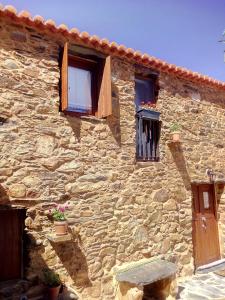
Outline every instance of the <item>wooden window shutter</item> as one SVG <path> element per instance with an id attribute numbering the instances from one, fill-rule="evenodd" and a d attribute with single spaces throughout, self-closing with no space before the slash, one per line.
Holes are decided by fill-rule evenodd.
<path id="1" fill-rule="evenodd" d="M 62 57 L 61 74 L 61 110 L 63 111 L 67 110 L 68 106 L 68 42 L 66 42 L 63 49 L 62 53 Z"/>
<path id="2" fill-rule="evenodd" d="M 111 57 L 110 56 L 106 57 L 105 62 L 103 67 L 102 76 L 100 84 L 99 96 L 98 103 L 98 109 L 96 113 L 96 117 L 102 118 L 106 117 L 112 114 L 112 101 L 111 82 Z"/>

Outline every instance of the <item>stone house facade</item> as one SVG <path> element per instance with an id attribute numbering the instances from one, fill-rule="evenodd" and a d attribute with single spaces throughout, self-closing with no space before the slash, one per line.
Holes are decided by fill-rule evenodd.
<path id="1" fill-rule="evenodd" d="M 144 258 L 161 257 L 176 263 L 178 276 L 187 276 L 193 274 L 195 267 L 224 256 L 225 220 L 225 194 L 224 190 L 225 168 L 225 84 L 164 62 L 108 41 L 73 29 L 69 32 L 65 25 L 57 27 L 51 19 L 45 22 L 40 16 L 32 19 L 26 11 L 18 15 L 13 7 L 5 7 L 0 9 L 0 67 L 1 71 L 0 82 L 0 209 L 25 209 L 26 258 L 23 262 L 23 275 L 41 274 L 42 269 L 47 266 L 57 271 L 66 284 L 73 287 L 82 299 L 115 299 L 116 288 L 113 279 L 113 268 L 131 262 L 138 261 Z M 110 67 L 107 71 L 110 76 L 111 86 L 105 85 L 104 95 L 107 99 L 107 106 L 102 108 L 99 114 L 73 114 L 63 111 L 62 107 L 68 99 L 63 99 L 62 72 L 62 51 L 67 43 L 69 50 L 79 48 L 82 53 L 92 51 L 102 59 L 110 57 Z M 155 84 L 154 105 L 144 102 L 137 106 L 148 113 L 154 111 L 160 113 L 161 129 L 158 136 L 158 159 L 137 159 L 137 141 L 138 137 L 135 75 L 150 76 Z M 47 213 L 52 203 L 64 203 L 69 200 L 71 209 L 67 213 L 71 240 L 60 243 L 51 242 L 47 237 L 53 231 L 53 224 Z M 197 234 L 210 237 L 206 227 L 217 229 L 218 224 L 219 253 L 202 254 L 199 244 L 203 242 Z M 171 142 L 170 126 L 174 123 L 181 124 L 181 141 L 177 143 Z M 215 219 L 209 222 L 207 217 L 213 205 Z M 200 215 L 202 208 L 200 202 L 204 204 L 204 216 Z"/>

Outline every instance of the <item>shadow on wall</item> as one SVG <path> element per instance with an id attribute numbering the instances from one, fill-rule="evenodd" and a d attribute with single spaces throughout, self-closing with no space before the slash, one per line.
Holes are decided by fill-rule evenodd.
<path id="1" fill-rule="evenodd" d="M 81 126 L 82 120 L 88 122 L 90 126 L 90 130 L 87 131 L 91 132 L 91 127 L 94 125 L 101 123 L 105 124 L 106 123 L 109 127 L 112 134 L 115 140 L 119 147 L 121 146 L 121 138 L 120 117 L 120 106 L 119 101 L 118 90 L 114 84 L 112 84 L 112 115 L 109 116 L 105 119 L 92 118 L 88 116 L 84 116 L 82 117 L 71 114 L 72 115 L 65 115 L 66 118 L 69 125 L 73 131 L 74 135 L 78 142 L 80 142 L 81 138 Z"/>
<path id="2" fill-rule="evenodd" d="M 56 254 L 60 260 L 63 266 L 66 270 L 73 281 L 74 285 L 79 288 L 89 287 L 92 286 L 91 282 L 88 275 L 88 268 L 85 256 L 81 250 L 77 241 L 66 241 L 68 242 L 60 243 L 53 243 L 51 244 Z"/>
<path id="3" fill-rule="evenodd" d="M 216 200 L 217 198 L 217 205 L 220 205 L 222 194 L 223 196 L 225 185 L 224 183 L 221 183 L 215 186 Z"/>
<path id="4" fill-rule="evenodd" d="M 7 192 L 4 187 L 0 184 L 0 203 L 1 205 L 5 205 L 9 203 L 9 197 L 7 193 Z"/>
<path id="5" fill-rule="evenodd" d="M 169 147 L 178 171 L 179 171 L 180 174 L 183 180 L 186 190 L 191 190 L 191 183 L 190 178 L 186 165 L 185 158 L 183 152 L 182 147 L 180 143 L 174 143 L 172 142 L 168 144 Z"/>
<path id="6" fill-rule="evenodd" d="M 79 289 L 92 286 L 91 282 L 88 275 L 88 269 L 86 259 L 79 246 L 79 243 L 75 240 L 59 243 L 50 242 L 51 247 L 48 247 L 48 251 L 42 244 L 37 245 L 37 242 L 35 238 L 29 237 L 29 242 L 30 263 L 27 269 L 27 274 L 30 275 L 35 273 L 39 278 L 43 278 L 43 270 L 46 269 L 52 270 L 56 273 L 60 275 L 63 283 L 67 288 L 71 286 L 69 281 L 67 282 L 68 275 L 72 278 L 72 286 Z M 66 270 L 66 274 L 62 269 L 62 268 Z"/>
<path id="7" fill-rule="evenodd" d="M 112 115 L 107 118 L 107 123 L 110 129 L 115 140 L 119 146 L 120 148 L 121 146 L 121 137 L 120 118 L 120 111 L 119 94 L 118 89 L 113 83 L 112 86 Z"/>
<path id="8" fill-rule="evenodd" d="M 78 232 L 74 232 L 69 226 L 69 232 L 73 239 L 69 241 L 55 242 L 48 240 L 47 244 L 43 244 L 43 239 L 46 239 L 46 233 L 49 234 L 52 232 L 44 230 L 45 231 L 44 236 L 40 231 L 40 235 L 33 231 L 28 231 L 28 241 L 27 241 L 29 256 L 29 260 L 27 263 L 27 273 L 37 273 L 38 276 L 41 276 L 42 270 L 47 267 L 53 270 L 57 273 L 59 273 L 62 280 L 66 280 L 70 277 L 74 286 L 81 288 L 91 286 L 88 274 L 88 268 L 86 258 L 82 251 L 82 248 L 80 244 L 80 237 Z M 42 231 L 44 229 L 38 228 Z M 33 225 L 36 226 L 34 221 Z M 67 281 L 71 283 L 71 280 Z"/>
<path id="9" fill-rule="evenodd" d="M 76 116 L 72 116 L 66 115 L 65 114 L 67 121 L 72 129 L 75 137 L 78 142 L 80 142 L 81 136 L 81 118 Z"/>

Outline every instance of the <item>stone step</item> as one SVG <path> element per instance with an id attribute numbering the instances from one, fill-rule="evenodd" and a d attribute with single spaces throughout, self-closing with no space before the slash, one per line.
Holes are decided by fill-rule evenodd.
<path id="1" fill-rule="evenodd" d="M 37 285 L 30 287 L 28 291 L 24 294 L 29 298 L 27 299 L 38 297 L 43 296 L 44 292 L 45 292 L 45 288 L 43 284 L 38 284 L 40 285 Z"/>
<path id="2" fill-rule="evenodd" d="M 44 290 L 44 286 L 42 284 L 38 284 L 36 280 L 29 281 L 27 280 L 14 280 L 10 281 L 2 282 L 0 284 L 0 300 L 20 300 L 21 297 L 24 296 L 24 300 L 29 299 L 39 300 L 43 299 Z"/>
<path id="3" fill-rule="evenodd" d="M 206 265 L 201 266 L 197 268 L 195 273 L 198 274 L 200 274 L 212 272 L 225 269 L 225 259 L 221 259 L 216 261 L 215 261 Z"/>
<path id="4" fill-rule="evenodd" d="M 43 296 L 39 296 L 28 298 L 30 300 L 44 300 L 44 296 L 42 295 Z"/>
<path id="5" fill-rule="evenodd" d="M 195 275 L 191 278 L 190 278 L 185 281 L 178 284 L 179 289 L 179 293 L 176 300 L 225 300 L 225 278 L 221 276 L 219 276 L 213 273 L 207 273 L 209 274 L 199 275 Z"/>

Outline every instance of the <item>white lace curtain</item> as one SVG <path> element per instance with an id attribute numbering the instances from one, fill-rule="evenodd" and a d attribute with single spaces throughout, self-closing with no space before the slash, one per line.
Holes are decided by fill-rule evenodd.
<path id="1" fill-rule="evenodd" d="M 92 107 L 91 86 L 91 72 L 87 70 L 80 69 L 75 67 L 69 66 L 68 69 L 68 106 L 69 110 L 80 112 L 86 112 L 91 111 Z"/>

